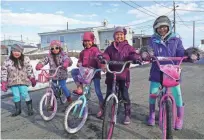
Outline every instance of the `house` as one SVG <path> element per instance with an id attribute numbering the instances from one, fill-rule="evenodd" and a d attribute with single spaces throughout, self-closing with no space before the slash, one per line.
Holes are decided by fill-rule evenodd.
<path id="1" fill-rule="evenodd" d="M 52 40 L 60 40 L 62 43 L 69 51 L 74 50 L 81 50 L 83 49 L 82 44 L 83 33 L 87 31 L 92 32 L 94 33 L 95 37 L 95 42 L 101 50 L 103 50 L 113 41 L 113 37 L 114 29 L 116 28 L 108 28 L 105 26 L 99 26 L 97 27 L 93 27 L 81 28 L 65 30 L 56 30 L 58 31 L 39 33 L 38 35 L 40 36 L 41 40 L 41 48 L 45 48 L 49 45 Z M 131 28 L 127 27 L 127 33 L 126 37 L 129 43 L 132 45 L 132 35 L 133 33 Z"/>
<path id="2" fill-rule="evenodd" d="M 138 48 L 142 48 L 140 47 L 147 46 L 148 45 L 148 41 L 151 37 L 151 35 L 136 34 L 134 34 L 133 37 L 133 47 Z"/>
<path id="3" fill-rule="evenodd" d="M 202 50 L 203 52 L 204 50 L 204 38 L 203 40 L 202 38 L 201 43 L 198 48 Z"/>
<path id="4" fill-rule="evenodd" d="M 8 47 L 4 45 L 1 45 L 1 55 L 8 55 Z"/>
<path id="5" fill-rule="evenodd" d="M 5 46 L 7 48 L 7 54 L 5 54 L 3 55 L 9 55 L 11 50 L 10 46 L 12 46 L 14 44 L 19 44 L 23 46 L 24 48 L 24 52 L 22 53 L 26 53 L 25 54 L 30 52 L 31 51 L 38 49 L 38 47 L 33 43 L 27 43 L 22 41 L 12 40 L 5 40 L 1 41 L 1 49 L 3 45 L 3 48 L 5 49 Z M 4 53 L 6 52 L 6 50 L 5 50 L 4 49 Z"/>

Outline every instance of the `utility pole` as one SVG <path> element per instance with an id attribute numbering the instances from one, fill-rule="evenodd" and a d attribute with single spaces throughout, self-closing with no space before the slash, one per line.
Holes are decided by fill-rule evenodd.
<path id="1" fill-rule="evenodd" d="M 193 21 L 193 47 L 195 47 L 195 21 Z"/>
<path id="2" fill-rule="evenodd" d="M 22 34 L 21 36 L 21 43 L 22 41 Z"/>
<path id="3" fill-rule="evenodd" d="M 68 21 L 67 23 L 67 31 L 68 29 Z"/>

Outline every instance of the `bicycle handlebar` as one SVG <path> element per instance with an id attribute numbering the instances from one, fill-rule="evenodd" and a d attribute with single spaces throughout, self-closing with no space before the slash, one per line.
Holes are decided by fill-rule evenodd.
<path id="1" fill-rule="evenodd" d="M 59 66 L 55 69 L 41 69 L 43 74 L 46 78 L 51 78 L 55 77 L 60 67 L 61 68 L 63 66 Z M 55 73 L 51 76 L 45 71 L 48 70 L 55 70 Z"/>
<path id="2" fill-rule="evenodd" d="M 107 71 L 110 73 L 112 73 L 121 74 L 124 70 L 125 66 L 129 63 L 132 63 L 132 61 L 125 61 L 127 62 L 119 61 L 110 61 L 104 60 L 106 64 Z M 121 65 L 123 65 L 122 69 L 119 71 L 111 71 L 109 67 L 110 64 Z"/>

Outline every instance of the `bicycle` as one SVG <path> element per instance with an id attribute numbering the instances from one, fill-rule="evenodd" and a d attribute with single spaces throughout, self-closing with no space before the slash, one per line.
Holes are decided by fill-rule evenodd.
<path id="1" fill-rule="evenodd" d="M 72 134 L 78 132 L 84 125 L 87 119 L 88 115 L 88 107 L 87 102 L 89 99 L 91 95 L 90 94 L 92 79 L 91 82 L 86 84 L 84 84 L 83 90 L 83 94 L 78 97 L 78 99 L 71 104 L 66 108 L 64 120 L 64 127 L 67 132 Z M 95 69 L 94 71 L 91 80 L 97 72 L 101 71 L 101 69 Z M 70 117 L 71 119 L 72 115 L 73 117 L 77 117 L 70 121 L 69 118 Z M 81 122 L 79 124 L 75 124 L 75 120 L 76 121 Z M 83 119 L 80 121 L 80 120 L 78 121 L 78 119 Z"/>
<path id="2" fill-rule="evenodd" d="M 56 114 L 57 110 L 57 100 L 61 100 L 60 101 L 61 104 L 65 104 L 67 100 L 66 97 L 62 91 L 61 87 L 57 84 L 53 82 L 52 83 L 52 78 L 55 77 L 58 71 L 62 66 L 58 66 L 57 69 L 40 69 L 42 70 L 40 74 L 38 76 L 38 82 L 43 83 L 49 82 L 49 86 L 46 90 L 46 92 L 42 97 L 39 104 L 39 111 L 41 116 L 45 121 L 49 121 L 53 119 Z M 55 70 L 55 72 L 52 76 L 47 73 L 46 70 L 52 71 L 50 70 Z M 43 108 L 45 105 L 45 109 Z"/>
<path id="3" fill-rule="evenodd" d="M 181 71 L 181 66 L 180 66 L 183 60 L 187 58 L 188 57 L 153 57 L 154 60 L 152 61 L 156 62 L 159 68 L 162 73 L 161 87 L 159 89 L 159 94 L 150 94 L 150 98 L 154 98 L 154 99 L 158 98 L 159 116 L 159 126 L 162 132 L 162 139 L 172 139 L 173 137 L 172 131 L 172 127 L 175 128 L 176 118 L 176 111 L 177 113 L 176 104 L 174 98 L 171 93 L 171 87 L 177 86 L 179 83 Z M 168 64 L 162 65 L 161 66 L 160 61 L 171 61 L 172 63 L 173 64 Z M 177 65 L 172 61 L 179 61 L 179 63 Z"/>
<path id="4" fill-rule="evenodd" d="M 132 61 L 125 61 L 127 62 L 119 61 L 112 61 L 106 62 L 108 61 L 104 60 L 106 64 L 106 67 L 108 72 L 113 74 L 113 80 L 112 89 L 112 93 L 107 97 L 104 109 L 104 116 L 102 130 L 102 139 L 111 139 L 113 134 L 115 124 L 116 124 L 118 110 L 118 106 L 120 103 L 124 103 L 124 102 L 121 97 L 121 94 L 119 90 L 119 86 L 116 81 L 116 75 L 121 73 L 123 72 L 125 67 L 128 63 L 132 63 Z M 109 68 L 110 63 L 111 64 L 116 65 L 123 65 L 123 66 L 120 72 L 115 71 L 111 71 Z"/>

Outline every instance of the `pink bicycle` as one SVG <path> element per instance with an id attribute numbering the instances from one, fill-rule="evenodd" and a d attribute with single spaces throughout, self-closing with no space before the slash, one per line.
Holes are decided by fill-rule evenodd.
<path id="1" fill-rule="evenodd" d="M 177 113 L 176 115 L 177 109 L 176 111 L 176 106 L 174 98 L 171 93 L 171 87 L 173 87 L 179 85 L 180 80 L 181 66 L 180 66 L 183 60 L 187 58 L 188 57 L 153 57 L 154 60 L 152 61 L 156 61 L 157 64 L 159 68 L 162 73 L 161 88 L 160 86 L 159 94 L 150 94 L 150 98 L 154 98 L 154 99 L 158 98 L 159 116 L 159 126 L 162 132 L 162 139 L 173 139 L 172 128 L 175 128 L 176 119 Z M 159 63 L 162 61 L 171 61 L 172 63 L 173 64 L 168 64 L 162 65 Z M 177 64 L 175 64 L 175 61 L 180 62 Z"/>
<path id="2" fill-rule="evenodd" d="M 49 121 L 53 119 L 56 114 L 57 110 L 57 100 L 59 99 L 61 103 L 61 104 L 65 104 L 67 100 L 65 95 L 63 93 L 61 87 L 57 84 L 53 82 L 52 83 L 52 78 L 55 77 L 58 71 L 61 66 L 60 66 L 56 68 L 58 69 L 40 69 L 42 70 L 40 74 L 38 76 L 38 82 L 43 83 L 45 83 L 49 81 L 49 86 L 46 91 L 46 92 L 42 97 L 39 104 L 39 110 L 40 114 L 45 121 Z M 52 70 L 56 72 L 52 75 L 52 76 L 47 73 L 46 70 L 52 71 Z"/>

